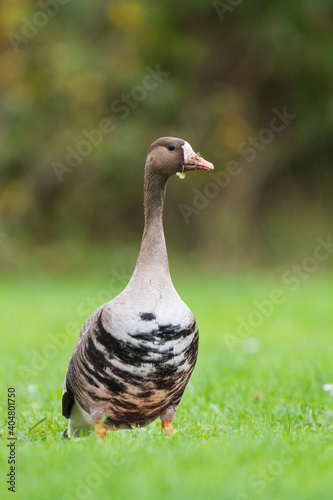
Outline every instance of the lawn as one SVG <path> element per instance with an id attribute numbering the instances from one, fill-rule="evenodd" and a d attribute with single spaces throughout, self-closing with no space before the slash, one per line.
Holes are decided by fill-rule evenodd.
<path id="1" fill-rule="evenodd" d="M 93 435 L 83 440 L 73 441 L 61 439 L 67 421 L 61 416 L 61 397 L 63 378 L 80 328 L 88 315 L 99 303 L 111 298 L 123 288 L 124 276 L 40 276 L 2 277 L 0 285 L 1 315 L 1 431 L 2 435 L 0 491 L 1 498 L 34 499 L 110 499 L 161 500 L 165 499 L 280 500 L 323 500 L 333 498 L 332 464 L 333 460 L 333 399 L 322 387 L 333 380 L 332 338 L 333 308 L 332 276 L 319 271 L 303 281 L 295 291 L 282 281 L 280 271 L 226 275 L 192 274 L 178 268 L 173 274 L 176 288 L 195 314 L 200 330 L 199 360 L 174 420 L 176 431 L 172 438 L 161 435 L 159 420 L 144 429 L 109 433 L 103 443 Z M 7 490 L 6 475 L 9 471 L 7 439 L 7 390 L 10 386 L 16 389 L 17 440 L 16 445 L 16 495 Z"/>

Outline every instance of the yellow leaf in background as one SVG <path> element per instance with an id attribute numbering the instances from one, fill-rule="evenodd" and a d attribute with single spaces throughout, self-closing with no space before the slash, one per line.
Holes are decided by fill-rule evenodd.
<path id="1" fill-rule="evenodd" d="M 131 1 L 124 3 L 110 3 L 106 8 L 106 14 L 112 25 L 124 31 L 131 32 L 137 32 L 142 30 L 144 23 L 144 16 L 143 12 L 142 7 L 139 2 Z"/>
<path id="2" fill-rule="evenodd" d="M 128 44 L 126 43 L 118 46 L 116 51 L 110 51 L 109 56 L 109 66 L 111 73 L 112 71 L 113 78 L 117 78 L 124 83 L 123 84 L 127 85 L 127 81 L 132 82 L 142 70 L 143 64 L 143 60 L 142 55 L 138 49 L 136 44 Z M 129 65 L 128 61 L 131 61 Z"/>
<path id="3" fill-rule="evenodd" d="M 247 136 L 251 133 L 251 124 L 246 120 L 242 117 L 238 115 L 229 115 L 225 116 L 218 126 L 216 132 L 217 139 L 222 142 L 224 146 L 233 151 L 236 151 L 239 145 L 242 141 L 246 140 Z"/>
<path id="4" fill-rule="evenodd" d="M 14 87 L 19 81 L 23 79 L 25 67 L 22 57 L 13 57 L 13 50 L 9 49 L 0 54 L 0 66 L 3 70 L 0 77 L 0 89 L 4 89 L 7 87 Z"/>
<path id="5" fill-rule="evenodd" d="M 4 1 L 0 7 L 0 33 L 6 35 L 10 32 L 14 32 L 20 35 L 20 29 L 23 22 L 22 17 L 29 17 L 30 11 L 31 13 L 31 8 L 27 2 L 19 1 L 11 2 L 13 1 Z"/>
<path id="6" fill-rule="evenodd" d="M 27 184 L 26 179 L 22 178 L 23 179 L 14 180 L 6 184 L 6 189 L 1 191 L 0 206 L 0 212 L 4 218 L 12 218 L 19 217 L 26 212 L 33 204 L 34 200 L 33 196 L 33 192 L 29 189 L 27 189 Z"/>

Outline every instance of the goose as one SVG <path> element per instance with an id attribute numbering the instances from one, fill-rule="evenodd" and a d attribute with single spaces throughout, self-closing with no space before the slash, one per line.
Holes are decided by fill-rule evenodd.
<path id="1" fill-rule="evenodd" d="M 214 170 L 213 164 L 203 159 L 199 153 L 195 153 L 188 142 L 174 137 L 162 137 L 153 142 L 148 150 L 144 174 L 144 228 L 140 250 L 133 274 L 126 288 L 117 296 L 94 311 L 83 325 L 69 363 L 64 382 L 62 401 L 63 416 L 70 420 L 64 433 L 65 437 L 79 437 L 88 433 L 95 428 L 96 433 L 103 439 L 107 429 L 113 430 L 125 428 L 142 427 L 160 417 L 162 430 L 170 436 L 173 431 L 172 423 L 177 408 L 194 368 L 198 352 L 198 329 L 194 315 L 175 290 L 170 275 L 163 226 L 163 209 L 167 182 L 172 175 L 177 174 L 183 179 L 186 172 L 194 170 Z"/>

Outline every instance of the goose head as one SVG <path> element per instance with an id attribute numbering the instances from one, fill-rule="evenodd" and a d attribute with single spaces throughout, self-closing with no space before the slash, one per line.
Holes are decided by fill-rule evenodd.
<path id="1" fill-rule="evenodd" d="M 200 156 L 200 152 L 196 154 L 188 142 L 182 139 L 173 137 L 162 137 L 153 142 L 149 149 L 146 162 L 146 169 L 147 173 L 158 173 L 166 177 L 170 177 L 172 175 L 193 170 L 207 170 L 209 171 L 214 169 L 214 165 Z"/>

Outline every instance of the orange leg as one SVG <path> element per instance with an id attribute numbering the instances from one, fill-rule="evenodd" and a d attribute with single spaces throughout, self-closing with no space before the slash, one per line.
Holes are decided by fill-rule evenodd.
<path id="1" fill-rule="evenodd" d="M 166 420 L 168 421 L 162 421 L 162 430 L 164 430 L 167 435 L 171 436 L 173 432 L 172 421 L 170 420 Z"/>
<path id="2" fill-rule="evenodd" d="M 95 430 L 98 436 L 103 440 L 106 435 L 106 430 L 104 426 L 102 424 L 100 427 L 99 423 L 95 423 Z"/>

